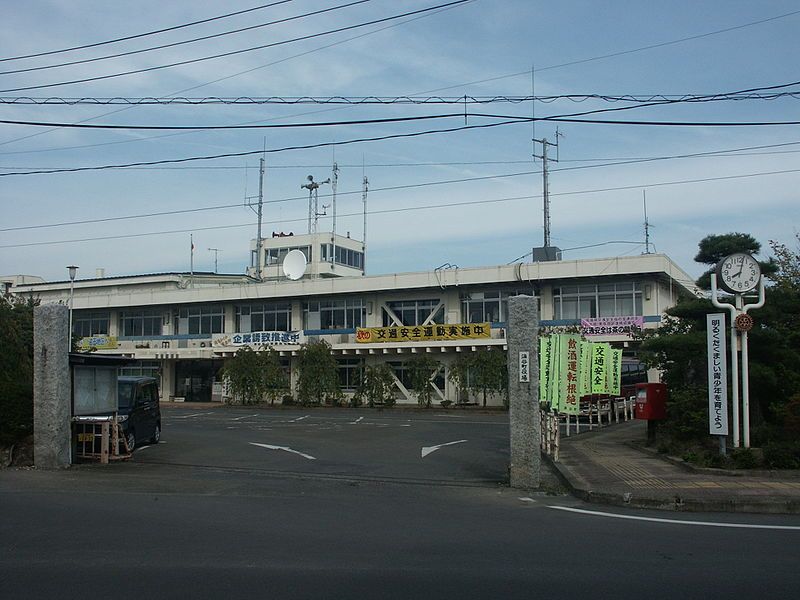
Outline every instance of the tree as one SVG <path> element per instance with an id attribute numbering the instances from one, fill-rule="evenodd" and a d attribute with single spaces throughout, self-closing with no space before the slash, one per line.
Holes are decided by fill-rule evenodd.
<path id="1" fill-rule="evenodd" d="M 323 340 L 322 341 L 303 343 L 298 352 L 297 366 L 298 370 L 297 390 L 300 403 L 305 405 L 311 403 L 319 404 L 326 402 L 333 404 L 337 404 L 341 401 L 342 397 L 338 375 L 338 364 L 331 352 L 331 346 Z"/>
<path id="2" fill-rule="evenodd" d="M 270 400 L 270 404 L 274 405 L 275 400 L 282 398 L 285 394 L 289 393 L 289 379 L 280 360 L 280 353 L 271 347 L 260 354 L 261 365 L 266 383 L 266 397 Z"/>
<path id="3" fill-rule="evenodd" d="M 450 365 L 448 378 L 462 391 L 482 396 L 482 401 L 484 408 L 487 404 L 487 399 L 489 395 L 504 393 L 504 403 L 507 407 L 508 400 L 507 395 L 507 355 L 503 350 L 492 349 L 461 356 Z"/>
<path id="4" fill-rule="evenodd" d="M 406 363 L 412 388 L 416 394 L 419 405 L 427 408 L 431 406 L 434 391 L 431 385 L 431 381 L 441 367 L 441 363 L 427 354 L 416 354 Z"/>
<path id="5" fill-rule="evenodd" d="M 357 403 L 365 402 L 371 408 L 377 403 L 387 406 L 393 406 L 395 403 L 394 386 L 394 379 L 391 367 L 388 364 L 382 363 L 380 364 L 366 366 L 363 372 L 363 376 L 362 381 L 354 397 Z"/>
<path id="6" fill-rule="evenodd" d="M 228 386 L 232 397 L 245 405 L 258 403 L 262 401 L 266 393 L 267 381 L 263 371 L 259 353 L 248 346 L 243 346 L 236 352 L 235 356 L 227 361 L 221 373 Z"/>
<path id="7" fill-rule="evenodd" d="M 15 298 L 0 295 L 0 444 L 12 444 L 31 434 L 33 430 L 33 309 L 39 302 L 31 298 L 27 299 Z"/>

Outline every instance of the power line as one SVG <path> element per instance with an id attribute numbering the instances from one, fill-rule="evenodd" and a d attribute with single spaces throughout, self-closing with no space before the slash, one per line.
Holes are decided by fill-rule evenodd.
<path id="1" fill-rule="evenodd" d="M 244 14 L 291 2 L 294 0 L 280 0 L 275 2 L 217 16 L 170 27 L 104 41 L 56 50 L 47 51 L 26 55 L 22 55 L 14 57 L 0 58 L 0 62 L 7 62 L 64 53 L 122 42 L 176 30 L 223 19 Z"/>
<path id="2" fill-rule="evenodd" d="M 598 193 L 675 185 L 739 179 L 782 174 L 799 173 L 800 169 L 783 170 L 706 178 L 690 179 L 612 187 L 554 193 L 550 196 L 566 196 Z M 244 224 L 220 225 L 174 230 L 150 232 L 65 240 L 43 241 L 0 245 L 0 249 L 83 242 L 133 238 L 150 236 L 211 230 L 251 227 L 254 223 L 242 223 Z M 486 200 L 462 201 L 434 204 L 424 206 L 404 207 L 369 211 L 369 215 L 400 213 L 421 210 L 501 203 L 520 200 L 541 199 L 541 195 L 520 196 Z M 284 219 L 266 222 L 264 224 L 299 223 L 306 222 L 304 217 L 293 219 Z M 339 215 L 344 218 L 363 215 L 362 211 Z"/>
<path id="3" fill-rule="evenodd" d="M 594 100 L 612 103 L 620 102 L 643 103 L 699 102 L 718 101 L 773 100 L 787 97 L 800 98 L 800 91 L 768 93 L 676 94 L 623 95 L 601 94 L 564 94 L 543 96 L 515 95 L 476 96 L 472 95 L 452 96 L 376 96 L 286 97 L 280 96 L 258 97 L 247 96 L 229 97 L 118 97 L 32 97 L 28 96 L 14 97 L 0 97 L 0 104 L 17 105 L 114 105 L 137 106 L 164 105 L 395 105 L 451 105 L 476 104 L 480 105 L 501 103 L 522 104 L 533 101 L 547 103 L 563 100 L 579 103 Z M 798 84 L 794 82 L 785 86 Z"/>
<path id="4" fill-rule="evenodd" d="M 0 90 L 0 93 L 6 93 L 62 86 L 110 79 L 135 74 L 149 72 L 211 60 L 284 45 L 330 35 L 359 28 L 428 12 L 465 3 L 472 0 L 454 0 L 447 3 L 394 15 L 361 23 L 271 43 L 213 55 L 150 67 L 106 75 L 85 78 L 48 84 L 44 84 Z"/>
<path id="5" fill-rule="evenodd" d="M 430 130 L 363 138 L 290 146 L 279 148 L 212 155 L 130 163 L 122 164 L 42 170 L 5 173 L 0 173 L 0 177 L 23 175 L 45 174 L 92 171 L 179 163 L 226 158 L 231 158 L 256 155 L 264 153 L 276 153 L 297 150 L 302 150 L 367 142 L 382 141 L 390 139 L 409 138 L 435 134 L 456 132 L 474 129 L 483 129 L 513 124 L 524 123 L 525 119 L 514 119 L 506 121 L 477 125 L 468 125 L 450 128 Z"/>
<path id="6" fill-rule="evenodd" d="M 165 44 L 98 57 L 76 60 L 62 63 L 4 71 L 0 71 L 0 75 L 6 75 L 45 70 L 95 62 L 128 56 L 158 50 L 164 49 L 235 34 L 279 24 L 285 23 L 342 9 L 365 3 L 372 0 L 355 0 L 348 3 L 315 11 L 236 29 L 194 38 L 187 40 Z"/>

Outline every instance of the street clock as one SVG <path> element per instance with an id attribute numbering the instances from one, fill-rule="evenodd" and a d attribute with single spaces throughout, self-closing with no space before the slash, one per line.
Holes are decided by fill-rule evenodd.
<path id="1" fill-rule="evenodd" d="M 731 293 L 738 294 L 742 294 L 755 289 L 759 284 L 761 273 L 761 269 L 759 263 L 750 254 L 744 253 L 735 253 L 728 256 L 718 263 L 716 270 L 718 280 L 722 288 Z"/>

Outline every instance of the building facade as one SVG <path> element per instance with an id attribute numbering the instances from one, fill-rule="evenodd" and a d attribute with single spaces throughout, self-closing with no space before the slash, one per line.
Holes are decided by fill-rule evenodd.
<path id="1" fill-rule="evenodd" d="M 290 373 L 293 391 L 296 380 L 295 357 L 303 342 L 327 340 L 338 362 L 341 385 L 346 395 L 355 391 L 362 366 L 384 361 L 393 368 L 398 403 L 416 403 L 414 392 L 409 389 L 404 364 L 414 353 L 430 353 L 443 367 L 432 383 L 440 400 L 465 401 L 447 377 L 449 365 L 461 354 L 504 348 L 508 297 L 521 293 L 538 298 L 542 327 L 578 327 L 593 341 L 609 341 L 634 359 L 636 350 L 630 327 L 657 327 L 665 310 L 675 304 L 679 297 L 697 293 L 691 278 L 664 254 L 581 260 L 563 260 L 473 268 L 441 268 L 431 271 L 364 276 L 364 256 L 361 242 L 327 234 L 311 234 L 302 236 L 279 236 L 262 241 L 261 278 L 252 266 L 248 275 L 170 273 L 75 280 L 73 295 L 73 333 L 84 347 L 94 347 L 98 353 L 121 354 L 133 360 L 124 373 L 160 376 L 162 401 L 222 401 L 225 391 L 219 376 L 220 367 L 244 345 L 276 348 Z M 69 301 L 70 281 L 21 283 L 10 288 L 14 294 L 36 296 L 44 303 Z M 296 280 L 287 279 L 276 268 L 290 250 L 302 250 L 309 264 L 304 275 Z"/>

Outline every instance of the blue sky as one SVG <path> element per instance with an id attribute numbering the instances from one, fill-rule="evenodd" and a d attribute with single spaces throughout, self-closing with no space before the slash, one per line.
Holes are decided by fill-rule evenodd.
<path id="1" fill-rule="evenodd" d="M 478 0 L 445 11 L 179 67 L 73 85 L 0 93 L 3 100 L 22 97 L 296 97 L 432 95 L 529 96 L 533 66 L 535 95 L 594 94 L 711 94 L 800 81 L 797 60 L 800 14 L 794 1 L 557 2 Z M 703 270 L 692 262 L 700 238 L 711 233 L 750 232 L 767 248 L 770 238 L 791 244 L 798 226 L 798 172 L 800 151 L 800 126 L 746 127 L 665 127 L 560 123 L 559 163 L 551 163 L 552 239 L 568 259 L 643 253 L 642 197 L 646 193 L 652 243 L 694 276 Z M 319 181 L 329 177 L 334 158 L 340 166 L 338 213 L 337 230 L 362 238 L 361 179 L 369 178 L 368 274 L 429 270 L 447 262 L 462 267 L 506 264 L 542 244 L 541 162 L 532 162 L 531 136 L 554 138 L 555 123 L 519 124 L 418 137 L 266 154 L 265 231 L 305 231 L 307 204 L 300 187 L 310 173 Z M 100 267 L 112 275 L 189 269 L 189 231 L 194 231 L 196 270 L 213 268 L 212 246 L 219 249 L 220 272 L 243 272 L 249 261 L 248 241 L 255 236 L 255 216 L 243 199 L 258 192 L 258 155 L 149 168 L 0 176 L 0 274 L 33 273 L 52 280 L 65 279 L 67 264 L 77 264 L 84 278 Z M 73 129 L 0 124 L 0 173 L 163 160 L 333 142 L 463 125 L 458 119 L 295 129 L 252 129 L 183 132 Z M 0 91 L 49 84 L 156 66 L 313 34 L 440 4 L 434 0 L 374 0 L 328 13 L 196 43 L 102 61 L 22 73 L 4 72 L 129 51 L 257 24 L 347 3 L 296 0 L 236 17 L 97 48 L 0 63 Z M 67 0 L 21 3 L 0 22 L 0 59 L 109 40 L 259 6 L 259 0 L 216 3 L 142 1 L 122 3 Z M 350 121 L 464 112 L 464 106 L 179 105 L 155 106 L 34 105 L 2 103 L 0 120 L 128 125 L 218 125 Z M 600 115 L 610 119 L 711 122 L 800 121 L 799 99 L 676 104 Z M 618 102 L 557 100 L 551 103 L 496 104 L 468 107 L 474 113 L 547 116 L 625 105 Z M 185 214 L 50 227 L 57 223 L 237 204 L 231 208 Z M 710 156 L 601 166 L 622 160 L 713 152 L 758 146 L 772 147 Z M 490 123 L 491 119 L 469 116 L 468 125 Z M 64 243 L 51 242 L 101 237 L 109 239 Z"/>

